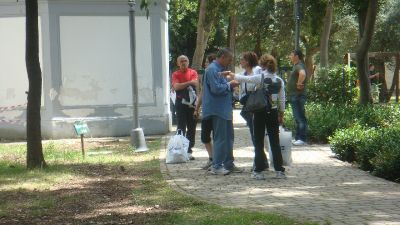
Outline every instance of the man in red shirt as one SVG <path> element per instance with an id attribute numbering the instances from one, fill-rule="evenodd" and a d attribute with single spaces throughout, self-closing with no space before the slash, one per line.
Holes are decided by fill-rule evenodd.
<path id="1" fill-rule="evenodd" d="M 194 160 L 194 157 L 192 155 L 192 147 L 194 146 L 195 142 L 196 120 L 193 115 L 195 110 L 193 99 L 193 90 L 194 92 L 198 91 L 199 86 L 198 75 L 196 71 L 189 68 L 189 60 L 187 56 L 182 55 L 177 58 L 177 64 L 179 69 L 172 74 L 172 87 L 176 92 L 176 96 L 175 107 L 177 118 L 177 129 L 180 129 L 186 136 L 190 142 L 188 150 L 190 160 Z"/>

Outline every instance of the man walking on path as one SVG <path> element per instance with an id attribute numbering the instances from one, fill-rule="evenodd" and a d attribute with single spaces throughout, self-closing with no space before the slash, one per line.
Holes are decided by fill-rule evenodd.
<path id="1" fill-rule="evenodd" d="M 288 80 L 287 89 L 289 102 L 292 108 L 293 115 L 296 123 L 296 129 L 295 140 L 292 144 L 298 146 L 305 145 L 307 140 L 307 120 L 305 114 L 306 90 L 306 71 L 305 66 L 303 62 L 303 53 L 299 50 L 295 50 L 290 54 L 290 59 L 293 65 L 293 69 L 291 74 Z"/>
<path id="2" fill-rule="evenodd" d="M 177 121 L 177 129 L 182 131 L 190 141 L 188 150 L 189 160 L 194 160 L 194 157 L 192 155 L 192 147 L 194 146 L 195 142 L 196 120 L 193 115 L 194 114 L 195 92 L 199 90 L 199 86 L 198 75 L 196 71 L 189 68 L 189 61 L 188 56 L 182 55 L 177 58 L 177 63 L 179 70 L 175 71 L 172 75 L 172 84 L 173 88 L 176 92 L 176 98 L 175 105 Z"/>
<path id="3" fill-rule="evenodd" d="M 233 53 L 228 49 L 225 48 L 218 51 L 216 60 L 211 63 L 207 68 L 203 80 L 203 94 L 202 99 L 203 115 L 203 119 L 211 119 L 213 128 L 213 157 L 211 173 L 217 175 L 226 175 L 232 172 L 243 172 L 235 166 L 233 162 L 233 142 L 234 138 L 233 129 L 232 94 L 233 88 L 238 86 L 240 84 L 233 80 L 228 82 L 226 78 L 220 75 L 231 63 L 233 59 Z"/>

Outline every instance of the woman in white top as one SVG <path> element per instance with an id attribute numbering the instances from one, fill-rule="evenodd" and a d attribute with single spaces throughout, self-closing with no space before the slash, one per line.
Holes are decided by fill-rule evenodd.
<path id="1" fill-rule="evenodd" d="M 265 179 L 262 171 L 266 169 L 265 167 L 266 155 L 264 149 L 264 142 L 265 130 L 267 130 L 274 163 L 274 168 L 276 172 L 276 178 L 286 178 L 285 169 L 282 165 L 283 161 L 279 141 L 279 124 L 281 124 L 283 120 L 283 116 L 285 109 L 285 102 L 284 81 L 276 74 L 277 68 L 277 63 L 275 58 L 268 54 L 266 54 L 260 57 L 260 65 L 263 70 L 261 71 L 264 75 L 264 80 L 262 81 L 262 74 L 255 74 L 251 76 L 246 76 L 238 74 L 231 74 L 234 78 L 236 80 L 240 82 L 253 83 L 259 86 L 263 81 L 265 87 L 268 91 L 267 92 L 271 95 L 272 103 L 271 109 L 267 109 L 254 113 L 253 122 L 253 129 L 255 152 L 255 167 L 251 176 L 256 179 Z"/>
<path id="2" fill-rule="evenodd" d="M 260 74 L 261 72 L 261 67 L 258 66 L 258 59 L 257 55 L 253 52 L 245 52 L 241 54 L 240 63 L 241 67 L 245 70 L 239 74 L 245 76 L 251 76 L 255 74 Z M 249 83 L 243 82 L 241 83 L 240 84 L 240 91 L 239 95 L 240 103 L 244 106 L 246 102 L 249 93 L 253 91 L 254 91 L 255 85 L 254 83 Z M 242 109 L 241 113 L 240 114 L 246 121 L 247 125 L 249 128 L 253 145 L 254 145 L 253 130 L 253 121 L 252 123 L 253 114 L 249 112 Z"/>

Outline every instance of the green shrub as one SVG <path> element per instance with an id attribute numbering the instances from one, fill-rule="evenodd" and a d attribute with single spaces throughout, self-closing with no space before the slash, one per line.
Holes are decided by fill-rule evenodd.
<path id="1" fill-rule="evenodd" d="M 340 159 L 344 161 L 351 162 L 358 161 L 359 153 L 363 143 L 367 140 L 376 135 L 376 131 L 373 129 L 366 129 L 358 124 L 350 128 L 343 129 L 336 131 L 333 136 L 329 137 L 330 145 L 331 149 Z"/>
<path id="2" fill-rule="evenodd" d="M 335 131 L 351 127 L 358 123 L 363 127 L 374 127 L 378 128 L 385 127 L 389 127 L 393 123 L 400 120 L 400 107 L 397 105 L 376 105 L 372 107 L 355 105 L 331 104 L 326 104 L 310 102 L 306 104 L 306 115 L 309 127 L 308 134 L 309 141 L 320 143 L 327 143 L 329 136 L 333 135 Z M 295 131 L 295 123 L 290 106 L 289 106 L 285 114 L 285 126 L 290 130 Z"/>
<path id="3" fill-rule="evenodd" d="M 372 162 L 375 168 L 373 172 L 374 175 L 390 180 L 398 182 L 400 182 L 400 147 L 395 147 L 397 148 L 389 149 L 389 150 L 378 153 L 376 157 L 372 160 Z"/>
<path id="4" fill-rule="evenodd" d="M 356 102 L 358 93 L 357 89 L 355 85 L 357 77 L 355 68 L 351 68 L 347 66 L 343 65 L 337 65 L 328 70 L 324 69 L 320 70 L 313 81 L 311 81 L 308 87 L 308 93 L 307 91 L 308 99 L 311 101 L 319 103 L 344 104 L 352 104 Z"/>
<path id="5" fill-rule="evenodd" d="M 376 175 L 390 180 L 399 181 L 400 179 L 400 123 L 395 123 L 390 127 L 382 128 L 365 128 L 360 125 L 356 125 L 350 128 L 338 130 L 334 135 L 329 138 L 332 151 L 342 160 L 350 162 L 356 162 L 361 169 L 371 172 Z"/>

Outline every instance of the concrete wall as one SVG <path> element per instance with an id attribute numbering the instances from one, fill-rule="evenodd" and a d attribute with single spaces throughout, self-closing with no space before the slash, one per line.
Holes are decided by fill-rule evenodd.
<path id="1" fill-rule="evenodd" d="M 91 136 L 120 136 L 129 135 L 132 125 L 132 92 L 128 5 L 126 0 L 49 0 L 39 2 L 42 74 L 43 78 L 42 123 L 42 135 L 46 138 L 62 138 L 75 136 L 72 124 L 78 120 L 87 121 Z M 143 11 L 137 9 L 135 18 L 136 22 L 136 51 L 139 94 L 139 122 L 145 134 L 160 134 L 168 132 L 170 125 L 168 90 L 169 84 L 168 58 L 167 1 L 161 0 L 150 8 L 150 17 L 147 19 Z M 8 34 L 0 37 L 0 49 L 7 46 L 6 51 L 0 51 L 0 63 L 7 62 L 7 67 L 0 70 L 0 113 L 0 138 L 20 138 L 25 136 L 25 110 L 27 83 L 24 54 L 25 35 L 24 12 L 25 5 L 21 2 L 0 3 L 0 33 Z M 22 105 L 16 109 L 4 108 L 16 105 Z"/>

